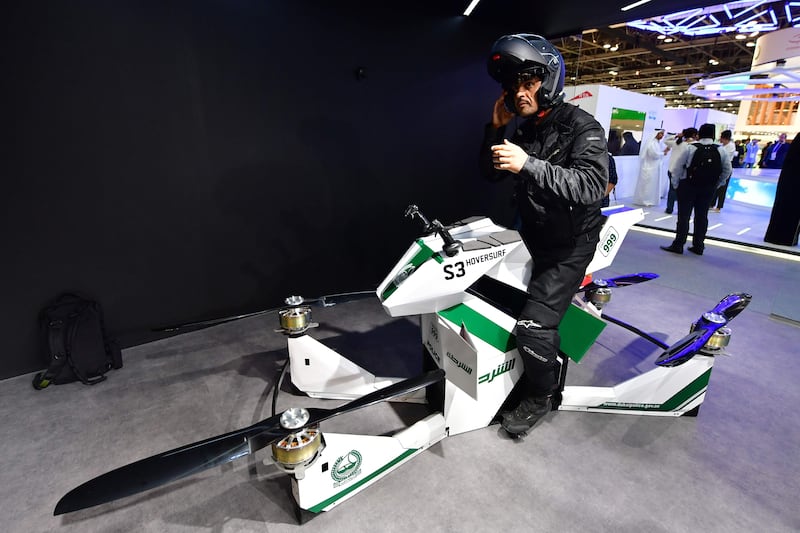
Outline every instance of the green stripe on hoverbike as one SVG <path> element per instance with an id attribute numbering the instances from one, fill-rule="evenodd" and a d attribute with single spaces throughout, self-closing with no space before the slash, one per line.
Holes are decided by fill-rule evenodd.
<path id="1" fill-rule="evenodd" d="M 656 411 L 669 412 L 679 410 L 687 405 L 706 390 L 709 382 L 711 369 L 709 369 L 673 396 L 663 404 L 641 404 L 629 402 L 625 403 L 621 402 L 608 402 L 596 407 L 598 409 L 629 410 L 644 411 Z"/>
<path id="2" fill-rule="evenodd" d="M 588 351 L 605 326 L 604 322 L 586 312 L 570 305 L 558 328 L 561 339 L 560 351 L 578 363 Z M 459 304 L 439 312 L 440 316 L 459 327 L 464 324 L 469 332 L 495 348 L 505 353 L 517 347 L 515 336 L 487 318 L 464 304 Z"/>
<path id="3" fill-rule="evenodd" d="M 418 451 L 420 449 L 409 449 L 397 457 L 374 472 L 366 476 L 362 479 L 327 499 L 308 509 L 310 512 L 317 513 L 321 512 L 335 502 L 340 499 L 351 493 L 381 474 Z"/>
<path id="4" fill-rule="evenodd" d="M 476 336 L 485 342 L 504 353 L 516 348 L 516 341 L 515 336 L 487 318 L 465 305 L 461 304 L 457 305 L 441 311 L 437 314 L 459 327 L 463 324 L 466 326 L 469 333 Z"/>
<path id="5" fill-rule="evenodd" d="M 444 260 L 439 253 L 435 252 L 420 239 L 419 238 L 416 242 L 420 249 L 411 259 L 404 269 L 411 265 L 415 270 L 426 261 L 432 257 L 436 261 L 441 264 Z M 393 281 L 389 283 L 382 293 L 380 298 L 382 302 L 389 298 L 397 289 L 399 285 Z M 414 273 L 412 272 L 409 276 Z"/>

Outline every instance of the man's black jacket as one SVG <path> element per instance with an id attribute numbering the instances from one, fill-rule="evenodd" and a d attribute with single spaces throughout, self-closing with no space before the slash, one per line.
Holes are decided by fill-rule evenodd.
<path id="1" fill-rule="evenodd" d="M 530 156 L 519 174 L 494 169 L 490 146 L 504 142 L 506 128 L 495 129 L 491 124 L 487 126 L 481 151 L 480 162 L 482 175 L 493 182 L 510 176 L 516 179 L 516 199 L 522 222 L 522 233 L 527 245 L 533 250 L 555 249 L 573 246 L 577 237 L 600 228 L 604 219 L 599 210 L 608 183 L 608 151 L 603 129 L 591 115 L 572 104 L 563 103 L 553 108 L 542 118 L 531 118 L 522 123 L 509 140 L 518 145 Z"/>

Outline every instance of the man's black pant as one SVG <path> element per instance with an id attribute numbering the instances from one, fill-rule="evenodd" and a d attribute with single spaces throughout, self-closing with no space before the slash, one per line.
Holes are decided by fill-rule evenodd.
<path id="1" fill-rule="evenodd" d="M 704 243 L 708 226 L 708 214 L 712 196 L 716 189 L 715 184 L 709 185 L 695 185 L 688 178 L 680 181 L 677 192 L 678 196 L 678 211 L 676 235 L 673 245 L 680 248 L 686 243 L 689 230 L 689 220 L 694 210 L 694 227 L 692 244 L 695 249 L 700 251 L 704 250 Z"/>
<path id="2" fill-rule="evenodd" d="M 599 230 L 577 237 L 578 243 L 573 247 L 551 250 L 530 250 L 533 257 L 533 271 L 528 287 L 529 298 L 518 319 L 516 330 L 517 345 L 523 362 L 528 385 L 526 393 L 539 397 L 551 394 L 557 388 L 559 371 L 557 358 L 560 342 L 558 327 L 584 277 L 586 268 L 594 255 L 599 238 Z"/>
<path id="3" fill-rule="evenodd" d="M 724 203 L 726 196 L 727 190 L 729 183 L 729 178 L 717 189 L 712 193 L 711 208 L 723 209 Z"/>

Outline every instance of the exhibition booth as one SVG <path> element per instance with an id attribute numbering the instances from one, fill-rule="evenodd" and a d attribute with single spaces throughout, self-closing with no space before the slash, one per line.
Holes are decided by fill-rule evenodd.
<path id="1" fill-rule="evenodd" d="M 565 87 L 566 101 L 580 107 L 594 116 L 609 135 L 609 150 L 614 156 L 619 181 L 615 193 L 618 198 L 626 198 L 634 195 L 640 165 L 639 154 L 643 145 L 654 136 L 657 129 L 663 128 L 664 99 L 603 85 L 595 84 Z M 663 165 L 661 182 L 667 184 L 666 167 Z"/>
<path id="2" fill-rule="evenodd" d="M 657 129 L 665 129 L 667 140 L 687 127 L 698 127 L 706 123 L 715 124 L 717 137 L 723 130 L 734 130 L 738 115 L 714 109 L 665 109 L 665 99 L 603 85 L 581 85 L 565 88 L 566 100 L 592 114 L 608 133 L 609 150 L 614 156 L 619 180 L 615 192 L 617 198 L 633 198 L 640 169 L 639 154 L 646 142 L 652 139 Z M 728 191 L 728 199 L 755 207 L 771 208 L 773 204 L 778 173 L 767 169 L 735 169 Z M 663 158 L 660 176 L 660 195 L 665 198 L 669 185 L 667 173 L 671 152 Z"/>

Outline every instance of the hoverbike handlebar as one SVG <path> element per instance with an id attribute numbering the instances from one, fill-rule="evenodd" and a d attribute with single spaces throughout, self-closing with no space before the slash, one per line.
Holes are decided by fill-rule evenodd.
<path id="1" fill-rule="evenodd" d="M 442 224 L 441 222 L 435 219 L 431 221 L 419 210 L 418 206 L 412 204 L 407 207 L 405 211 L 405 216 L 411 218 L 418 217 L 424 226 L 423 230 L 426 234 L 435 233 L 439 235 L 444 240 L 443 250 L 449 258 L 458 254 L 462 247 L 461 241 L 455 240 L 446 228 Z"/>

